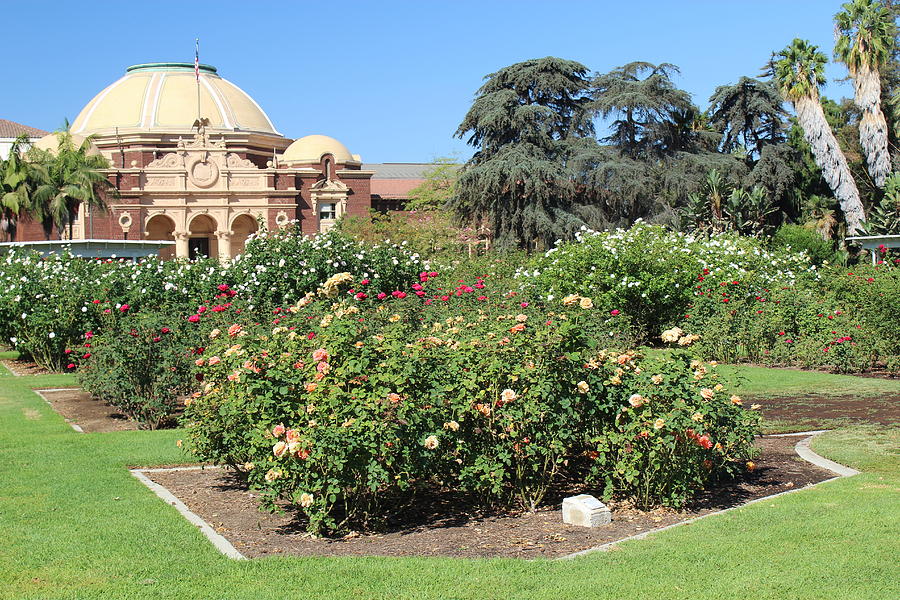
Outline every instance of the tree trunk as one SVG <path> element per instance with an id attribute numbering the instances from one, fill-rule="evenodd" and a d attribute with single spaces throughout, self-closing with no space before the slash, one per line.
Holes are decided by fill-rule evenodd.
<path id="1" fill-rule="evenodd" d="M 864 65 L 854 74 L 855 103 L 860 110 L 862 115 L 859 125 L 860 143 L 866 156 L 867 168 L 877 187 L 883 189 L 887 176 L 891 173 L 892 167 L 888 146 L 888 130 L 886 120 L 880 106 L 881 88 L 879 72 Z"/>
<path id="2" fill-rule="evenodd" d="M 837 199 L 846 219 L 849 234 L 854 235 L 862 232 L 865 215 L 857 187 L 849 169 L 846 159 L 836 139 L 827 122 L 821 105 L 817 97 L 805 97 L 795 100 L 794 104 L 798 119 L 804 131 L 804 137 L 810 145 L 816 163 L 822 171 L 823 176 Z"/>

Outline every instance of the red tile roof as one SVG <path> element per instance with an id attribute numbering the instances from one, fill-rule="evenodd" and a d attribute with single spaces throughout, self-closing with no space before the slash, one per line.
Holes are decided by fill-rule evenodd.
<path id="1" fill-rule="evenodd" d="M 15 122 L 0 118 L 0 138 L 15 138 L 20 135 L 25 134 L 32 138 L 38 138 L 43 137 L 49 134 L 49 132 L 32 127 L 20 124 Z"/>

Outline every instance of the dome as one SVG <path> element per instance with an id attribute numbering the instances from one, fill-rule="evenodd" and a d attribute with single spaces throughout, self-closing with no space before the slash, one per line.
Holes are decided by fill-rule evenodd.
<path id="1" fill-rule="evenodd" d="M 59 139 L 56 133 L 52 133 L 39 139 L 30 146 L 48 152 L 55 155 L 57 153 L 59 145 Z M 70 134 L 73 145 L 78 149 L 87 139 L 83 136 L 75 134 Z M 90 144 L 86 154 L 90 156 L 97 156 L 102 154 L 93 143 Z"/>
<path id="2" fill-rule="evenodd" d="M 318 163 L 324 154 L 332 154 L 337 163 L 359 162 L 358 158 L 354 157 L 343 143 L 333 138 L 323 135 L 309 135 L 293 141 L 284 152 L 281 158 L 284 163 Z"/>
<path id="3" fill-rule="evenodd" d="M 167 132 L 185 132 L 191 130 L 198 113 L 197 83 L 193 63 L 149 63 L 128 67 L 125 76 L 105 88 L 85 106 L 72 124 L 72 132 L 86 135 L 94 133 L 112 133 L 117 128 L 124 132 L 131 130 Z M 266 114 L 252 98 L 237 86 L 219 76 L 215 68 L 207 65 L 199 65 L 200 93 L 200 114 L 210 120 L 209 130 L 244 131 L 280 135 Z"/>

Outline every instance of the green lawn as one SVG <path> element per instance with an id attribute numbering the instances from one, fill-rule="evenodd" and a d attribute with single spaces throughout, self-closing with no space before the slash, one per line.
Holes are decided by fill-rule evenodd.
<path id="1" fill-rule="evenodd" d="M 290 598 L 498 598 L 701 598 L 705 600 L 743 598 L 900 598 L 894 563 L 900 549 L 900 511 L 896 511 L 900 469 L 896 432 L 850 431 L 821 438 L 815 446 L 870 472 L 857 477 L 835 481 L 624 545 L 620 550 L 561 562 L 495 560 L 276 557 L 237 563 L 221 556 L 194 527 L 127 473 L 126 466 L 164 464 L 188 460 L 175 445 L 179 431 L 143 431 L 85 435 L 74 432 L 29 388 L 73 385 L 72 375 L 13 378 L 0 370 L 0 599 L 172 598 L 273 599 Z"/>

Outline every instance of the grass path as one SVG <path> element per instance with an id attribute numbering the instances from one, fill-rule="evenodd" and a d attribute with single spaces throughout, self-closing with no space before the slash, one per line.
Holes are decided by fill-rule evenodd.
<path id="1" fill-rule="evenodd" d="M 178 598 L 231 599 L 431 598 L 447 599 L 686 598 L 718 599 L 813 598 L 900 598 L 895 562 L 900 551 L 899 466 L 895 435 L 878 431 L 840 434 L 819 444 L 833 455 L 871 471 L 705 520 L 640 541 L 624 544 L 620 550 L 562 562 L 500 560 L 280 557 L 241 562 L 230 561 L 214 550 L 200 533 L 129 474 L 126 466 L 178 463 L 187 459 L 175 445 L 179 431 L 77 434 L 29 388 L 72 386 L 72 376 L 11 377 L 0 368 L 0 598 L 13 600 Z M 877 439 L 882 441 L 848 449 L 848 442 Z"/>

